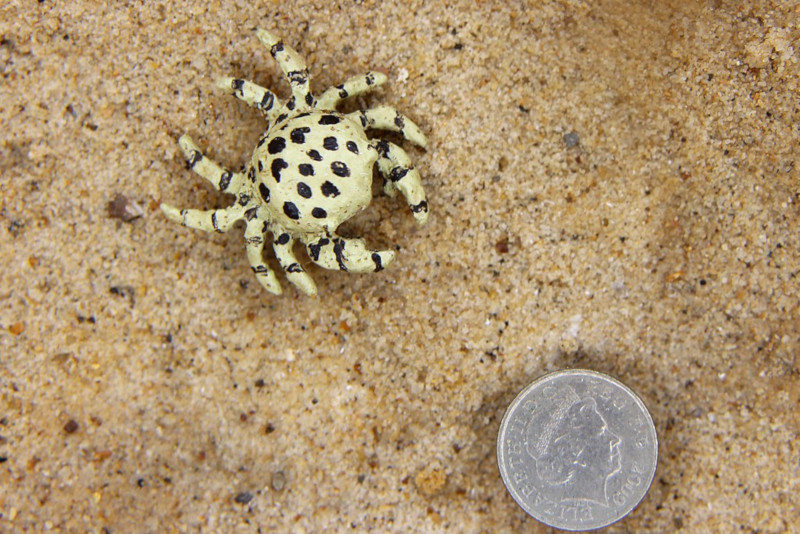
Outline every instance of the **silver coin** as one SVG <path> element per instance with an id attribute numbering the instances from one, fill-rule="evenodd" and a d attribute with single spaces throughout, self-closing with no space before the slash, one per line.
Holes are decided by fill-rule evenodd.
<path id="1" fill-rule="evenodd" d="M 524 389 L 509 406 L 501 423 L 497 444 L 498 465 L 504 484 L 513 498 L 529 515 L 551 527 L 567 530 L 589 530 L 607 526 L 629 514 L 641 501 L 648 490 L 655 474 L 657 459 L 657 436 L 651 416 L 642 401 L 630 389 L 611 377 L 589 370 L 565 370 L 543 376 Z"/>

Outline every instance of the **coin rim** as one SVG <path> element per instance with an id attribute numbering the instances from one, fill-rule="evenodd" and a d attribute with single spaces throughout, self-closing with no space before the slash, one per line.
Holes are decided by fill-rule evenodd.
<path id="1" fill-rule="evenodd" d="M 649 491 L 655 476 L 658 466 L 658 437 L 654 422 L 649 410 L 640 397 L 630 388 L 618 380 L 604 373 L 587 369 L 565 369 L 548 373 L 533 381 L 521 391 L 517 395 L 507 408 L 504 414 L 498 431 L 496 443 L 496 455 L 497 465 L 504 485 L 507 491 L 524 512 L 546 526 L 567 531 L 583 531 L 594 530 L 607 527 L 627 517 L 643 500 Z M 564 375 L 583 375 L 607 380 L 620 387 L 630 395 L 643 411 L 651 429 L 654 441 L 652 471 L 650 478 L 641 497 L 629 506 L 623 514 L 609 522 L 588 528 L 584 527 L 573 527 L 552 525 L 534 515 L 522 501 L 521 498 L 511 486 L 510 476 L 503 464 L 504 456 L 502 438 L 505 434 L 509 423 L 511 413 L 518 407 L 529 392 L 542 383 L 556 379 Z"/>

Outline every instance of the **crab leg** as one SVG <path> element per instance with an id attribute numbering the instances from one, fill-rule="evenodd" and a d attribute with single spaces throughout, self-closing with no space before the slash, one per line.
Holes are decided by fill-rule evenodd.
<path id="1" fill-rule="evenodd" d="M 204 155 L 191 138 L 187 135 L 182 135 L 179 140 L 179 144 L 186 158 L 191 169 L 209 182 L 218 190 L 235 194 L 241 187 L 245 180 L 245 176 L 240 173 L 233 173 L 222 167 Z"/>
<path id="2" fill-rule="evenodd" d="M 298 287 L 301 291 L 307 295 L 313 296 L 317 294 L 317 289 L 315 284 L 303 267 L 299 263 L 292 250 L 295 242 L 288 233 L 278 233 L 277 229 L 273 227 L 273 231 L 277 236 L 273 243 L 273 248 L 277 258 L 289 281 Z"/>
<path id="3" fill-rule="evenodd" d="M 247 220 L 245 232 L 245 238 L 247 257 L 251 267 L 259 283 L 268 291 L 279 296 L 282 292 L 282 288 L 275 274 L 266 264 L 263 259 L 264 235 L 266 228 L 266 224 L 258 218 L 252 217 Z"/>
<path id="4" fill-rule="evenodd" d="M 307 242 L 306 246 L 310 259 L 325 269 L 348 271 L 358 273 L 380 271 L 394 260 L 395 252 L 390 250 L 374 251 L 366 248 L 364 240 L 343 238 L 335 235 L 327 237 L 321 237 Z"/>
<path id="5" fill-rule="evenodd" d="M 220 233 L 227 232 L 236 222 L 244 217 L 242 207 L 236 204 L 228 208 L 213 210 L 179 209 L 167 204 L 161 204 L 161 210 L 168 218 L 184 226 L 208 232 L 216 232 Z"/>
<path id="6" fill-rule="evenodd" d="M 422 185 L 420 173 L 413 165 L 407 153 L 397 145 L 386 141 L 380 140 L 371 143 L 380 155 L 378 162 L 378 169 L 387 180 L 384 189 L 389 196 L 394 196 L 395 191 L 399 190 L 404 196 L 418 223 L 424 225 L 428 217 L 428 207 L 425 192 Z"/>
<path id="7" fill-rule="evenodd" d="M 327 89 L 319 98 L 317 107 L 323 109 L 334 110 L 341 101 L 347 98 L 357 96 L 385 83 L 387 80 L 387 76 L 380 72 L 369 72 L 365 74 L 352 77 L 341 84 Z"/>
<path id="8" fill-rule="evenodd" d="M 220 89 L 253 107 L 261 112 L 269 122 L 273 122 L 278 115 L 281 108 L 282 104 L 271 91 L 247 80 L 227 77 L 217 79 L 216 84 Z"/>
<path id="9" fill-rule="evenodd" d="M 263 29 L 257 29 L 256 34 L 263 44 L 270 49 L 270 53 L 278 63 L 291 85 L 293 97 L 285 106 L 292 110 L 295 106 L 299 109 L 314 108 L 314 100 L 309 90 L 309 72 L 304 60 L 297 52 L 273 34 Z"/>
<path id="10" fill-rule="evenodd" d="M 427 146 L 427 140 L 425 136 L 417 125 L 394 108 L 387 106 L 383 106 L 369 109 L 365 111 L 357 111 L 347 115 L 354 120 L 360 120 L 362 125 L 366 129 L 379 129 L 397 132 L 401 134 L 406 139 L 423 148 Z"/>

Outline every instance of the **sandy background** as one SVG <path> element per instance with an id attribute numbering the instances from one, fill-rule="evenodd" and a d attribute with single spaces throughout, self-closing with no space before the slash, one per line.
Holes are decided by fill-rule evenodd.
<path id="1" fill-rule="evenodd" d="M 661 439 L 659 468 L 648 498 L 614 532 L 792 531 L 800 510 L 799 376 L 800 166 L 800 10 L 796 2 L 626 2 L 261 2 L 101 3 L 10 0 L 0 7 L 0 299 L 0 530 L 96 532 L 237 531 L 546 532 L 508 497 L 495 466 L 495 437 L 504 409 L 522 387 L 547 371 L 580 366 L 612 374 L 638 392 L 652 412 Z M 432 141 L 427 152 L 403 143 L 421 172 L 431 205 L 430 224 L 419 229 L 405 206 L 376 190 L 371 207 L 341 228 L 344 235 L 363 236 L 375 247 L 398 246 L 398 260 L 384 273 L 360 276 L 308 267 L 321 290 L 318 299 L 303 297 L 281 277 L 286 293 L 277 298 L 260 289 L 247 264 L 241 230 L 212 235 L 179 227 L 161 216 L 159 202 L 208 210 L 231 202 L 186 168 L 175 139 L 188 132 L 210 156 L 235 169 L 246 160 L 263 129 L 260 115 L 213 86 L 216 76 L 242 76 L 288 95 L 279 69 L 251 31 L 258 26 L 276 31 L 307 58 L 315 92 L 374 67 L 389 74 L 386 86 L 344 108 L 392 104 L 419 123 Z M 126 221 L 112 202 L 120 194 L 141 217 Z"/>

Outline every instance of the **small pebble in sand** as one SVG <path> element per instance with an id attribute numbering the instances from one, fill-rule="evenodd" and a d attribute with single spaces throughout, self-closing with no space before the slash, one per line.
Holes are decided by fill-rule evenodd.
<path id="1" fill-rule="evenodd" d="M 234 501 L 238 504 L 246 504 L 250 502 L 253 498 L 253 494 L 249 492 L 241 492 L 234 497 Z"/>
<path id="2" fill-rule="evenodd" d="M 572 148 L 578 145 L 580 141 L 579 136 L 576 132 L 570 132 L 565 134 L 563 138 L 565 144 L 567 148 Z"/>
<path id="3" fill-rule="evenodd" d="M 286 483 L 286 479 L 285 475 L 282 471 L 278 471 L 274 473 L 273 472 L 271 484 L 274 491 L 279 492 L 283 490 Z"/>
<path id="4" fill-rule="evenodd" d="M 110 217 L 120 219 L 124 222 L 130 222 L 144 215 L 144 211 L 140 205 L 126 196 L 118 193 L 107 205 L 108 213 Z"/>

